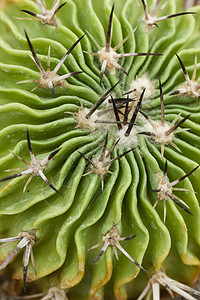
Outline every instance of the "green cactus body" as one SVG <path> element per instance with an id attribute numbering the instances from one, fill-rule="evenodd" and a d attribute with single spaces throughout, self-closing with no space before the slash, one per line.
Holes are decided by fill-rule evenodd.
<path id="1" fill-rule="evenodd" d="M 135 29 L 128 39 L 116 53 L 157 53 L 163 56 L 133 56 L 120 58 L 117 63 L 124 68 L 128 75 L 115 68 L 111 75 L 107 67 L 100 86 L 101 63 L 98 58 L 84 52 L 98 52 L 97 48 L 90 36 L 91 34 L 102 48 L 106 43 L 106 34 L 113 0 L 70 0 L 56 14 L 57 26 L 44 25 L 35 20 L 15 19 L 26 17 L 22 10 L 41 13 L 35 1 L 27 0 L 6 6 L 1 12 L 0 25 L 1 30 L 0 43 L 0 179 L 14 173 L 4 173 L 5 170 L 23 168 L 25 164 L 11 154 L 10 150 L 30 163 L 26 134 L 28 130 L 35 159 L 43 159 L 56 150 L 60 149 L 44 169 L 44 174 L 61 195 L 54 190 L 39 176 L 34 176 L 24 192 L 23 188 L 29 177 L 25 175 L 7 182 L 0 182 L 0 238 L 17 237 L 20 232 L 36 230 L 36 240 L 32 246 L 37 276 L 30 261 L 27 273 L 27 282 L 37 281 L 43 290 L 56 286 L 61 289 L 67 289 L 69 299 L 127 299 L 137 299 L 153 274 L 163 272 L 169 277 L 189 285 L 193 285 L 199 275 L 200 263 L 200 212 L 199 208 L 200 192 L 200 167 L 174 187 L 193 191 L 173 191 L 188 207 L 189 213 L 178 206 L 168 196 L 166 202 L 166 222 L 163 218 L 164 202 L 161 197 L 154 209 L 158 197 L 159 177 L 163 175 L 167 159 L 167 182 L 171 183 L 188 173 L 200 164 L 200 99 L 192 94 L 168 95 L 182 88 L 185 81 L 184 74 L 175 52 L 183 63 L 191 80 L 194 67 L 195 56 L 197 56 L 197 78 L 199 77 L 200 47 L 200 6 L 189 10 L 198 13 L 180 16 L 158 23 L 159 28 L 154 27 L 147 31 L 143 22 L 143 7 L 141 1 L 129 0 L 115 0 L 112 28 L 112 48 L 118 44 Z M 133 89 L 131 96 L 136 101 L 132 103 L 131 116 L 142 91 L 146 88 L 140 109 L 154 122 L 161 122 L 161 105 L 158 79 L 161 80 L 164 98 L 165 123 L 169 126 L 180 112 L 177 122 L 189 116 L 177 129 L 189 128 L 172 135 L 172 141 L 177 148 L 164 141 L 164 153 L 161 154 L 161 145 L 156 137 L 137 133 L 151 130 L 151 126 L 139 111 L 135 124 L 128 139 L 124 134 L 128 124 L 121 124 L 122 130 L 115 124 L 95 123 L 100 120 L 115 121 L 112 103 L 104 101 L 89 121 L 89 126 L 80 123 L 80 112 L 89 111 L 102 95 L 116 83 L 120 77 L 120 82 L 111 93 L 114 98 L 126 98 L 123 94 Z M 73 50 L 58 71 L 58 77 L 73 72 L 84 71 L 63 81 L 65 86 L 55 86 L 55 96 L 49 88 L 41 87 L 31 92 L 39 83 L 34 82 L 24 83 L 17 82 L 41 78 L 37 67 L 30 57 L 31 53 L 24 32 L 25 28 L 38 58 L 46 71 L 49 45 L 52 71 L 69 49 L 82 35 L 86 34 Z M 125 251 L 148 272 L 143 271 L 118 249 L 119 260 L 115 258 L 111 243 L 96 263 L 92 263 L 105 243 L 90 251 L 86 251 L 103 240 L 113 227 L 117 228 L 118 237 L 136 237 L 119 242 Z M 101 176 L 87 163 L 87 159 L 93 162 L 102 152 L 107 132 L 108 136 L 107 151 L 119 140 L 106 162 L 133 148 L 130 152 L 112 162 Z M 23 279 L 22 263 L 23 249 L 5 270 L 16 279 Z M 183 0 L 169 0 L 158 16 L 173 14 L 183 11 Z M 0 249 L 0 261 L 2 264 L 16 246 L 13 242 Z M 149 12 L 156 1 L 147 0 Z M 51 7 L 54 1 L 46 0 L 47 8 Z M 100 114 L 108 108 L 108 113 Z"/>

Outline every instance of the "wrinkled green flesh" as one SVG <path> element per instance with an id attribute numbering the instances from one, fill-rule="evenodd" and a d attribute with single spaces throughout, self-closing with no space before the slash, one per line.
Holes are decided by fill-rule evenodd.
<path id="1" fill-rule="evenodd" d="M 91 158 L 101 152 L 106 133 L 105 126 L 92 132 L 78 128 L 73 113 L 77 112 L 81 106 L 91 107 L 103 93 L 121 78 L 120 82 L 115 91 L 119 96 L 130 88 L 130 83 L 135 77 L 147 72 L 158 88 L 159 77 L 163 85 L 166 121 L 171 122 L 180 112 L 182 117 L 190 116 L 181 127 L 191 130 L 176 134 L 173 141 L 180 148 L 180 152 L 170 146 L 165 146 L 164 156 L 168 162 L 168 181 L 176 180 L 200 164 L 200 102 L 198 98 L 169 96 L 184 80 L 183 73 L 175 54 L 180 56 L 190 76 L 193 71 L 195 54 L 200 64 L 199 7 L 192 8 L 198 15 L 187 15 L 159 23 L 159 27 L 147 33 L 141 20 L 142 16 L 141 9 L 135 0 L 116 0 L 113 19 L 112 47 L 116 45 L 136 27 L 136 31 L 118 52 L 145 52 L 164 53 L 159 57 L 132 57 L 121 59 L 120 63 L 128 73 L 128 77 L 119 71 L 113 76 L 106 69 L 102 87 L 99 83 L 100 63 L 96 58 L 83 52 L 97 51 L 87 34 L 72 52 L 59 71 L 59 75 L 82 70 L 82 74 L 72 77 L 68 81 L 68 88 L 56 87 L 54 97 L 49 89 L 41 88 L 31 92 L 36 83 L 24 84 L 15 84 L 19 81 L 39 78 L 38 69 L 30 57 L 30 53 L 24 33 L 24 27 L 42 64 L 46 69 L 48 47 L 51 46 L 51 65 L 52 69 L 77 39 L 87 31 L 91 33 L 101 46 L 105 45 L 107 25 L 112 4 L 112 0 L 70 0 L 57 14 L 58 27 L 43 25 L 36 21 L 20 20 L 13 17 L 25 17 L 20 9 L 40 12 L 34 1 L 28 0 L 17 4 L 10 5 L 1 12 L 0 25 L 1 30 L 0 45 L 0 179 L 8 175 L 4 170 L 24 167 L 23 163 L 15 158 L 9 150 L 30 161 L 25 132 L 28 128 L 33 150 L 37 158 L 44 158 L 56 149 L 62 148 L 51 161 L 44 172 L 48 179 L 65 197 L 58 196 L 40 177 L 34 177 L 24 194 L 23 189 L 27 176 L 14 179 L 8 188 L 0 192 L 0 233 L 2 238 L 15 236 L 22 231 L 37 229 L 37 241 L 33 248 L 38 277 L 36 279 L 31 263 L 28 270 L 28 281 L 43 278 L 44 282 L 64 288 L 74 287 L 69 291 L 74 299 L 85 299 L 88 295 L 92 299 L 100 299 L 108 296 L 124 300 L 127 296 L 126 286 L 128 282 L 128 295 L 133 299 L 140 293 L 149 277 L 118 250 L 120 260 L 116 260 L 110 247 L 96 264 L 91 264 L 100 251 L 100 247 L 87 253 L 88 248 L 101 242 L 104 236 L 116 223 L 121 237 L 137 235 L 134 239 L 120 243 L 125 250 L 137 261 L 150 272 L 164 268 L 168 276 L 190 283 L 198 273 L 200 265 L 200 168 L 177 186 L 197 192 L 173 192 L 187 203 L 193 215 L 189 215 L 170 200 L 166 202 L 167 214 L 165 225 L 163 221 L 163 202 L 159 202 L 155 210 L 151 210 L 158 196 L 152 190 L 158 187 L 158 173 L 163 173 L 166 160 L 161 157 L 160 146 L 145 136 L 139 136 L 139 147 L 111 165 L 110 169 L 113 173 L 104 176 L 104 188 L 102 192 L 100 177 L 95 174 L 81 176 L 90 169 L 80 152 Z M 151 101 L 143 105 L 143 110 L 154 120 L 160 120 L 160 99 L 158 89 Z M 182 1 L 170 0 L 162 13 L 163 15 L 182 11 Z M 21 262 L 22 254 L 11 264 L 16 278 L 22 278 Z M 0 261 L 3 261 L 14 246 L 10 245 L 0 249 Z M 119 155 L 124 150 L 117 146 L 111 157 Z M 117 130 L 114 125 L 108 130 L 113 133 Z M 155 2 L 149 0 L 147 5 L 151 8 Z M 6 185 L 4 181 L 0 186 L 1 191 Z M 51 7 L 52 1 L 47 1 L 47 7 Z M 115 142 L 112 138 L 109 142 L 110 147 Z M 198 66 L 197 79 L 200 74 Z"/>

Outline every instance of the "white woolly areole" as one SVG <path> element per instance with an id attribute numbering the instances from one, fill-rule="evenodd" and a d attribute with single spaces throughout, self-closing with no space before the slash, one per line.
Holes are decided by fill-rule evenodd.
<path id="1" fill-rule="evenodd" d="M 150 15 L 151 14 L 148 14 L 148 18 L 146 18 L 146 16 L 142 18 L 142 20 L 145 24 L 146 30 L 148 31 L 151 27 L 155 26 L 155 25 L 157 22 L 158 18 Z"/>
<path id="2" fill-rule="evenodd" d="M 106 47 L 104 47 L 100 49 L 97 53 L 99 58 L 102 63 L 104 62 L 102 61 L 107 61 L 107 63 L 106 67 L 109 69 L 110 73 L 110 74 L 114 75 L 115 73 L 115 65 L 114 67 L 113 63 L 115 64 L 117 61 L 116 53 L 110 46 L 109 52 L 106 51 Z"/>
<path id="3" fill-rule="evenodd" d="M 174 96 L 182 95 L 194 97 L 197 97 L 197 94 L 199 94 L 200 88 L 200 83 L 198 81 L 194 81 L 190 80 L 190 83 L 186 82 L 180 86 L 179 85 L 179 89 L 178 87 L 179 94 L 178 94 Z"/>
<path id="4" fill-rule="evenodd" d="M 120 130 L 116 131 L 115 135 L 117 140 L 119 137 L 120 139 L 118 145 L 119 145 L 123 148 L 127 147 L 125 146 L 138 145 L 138 141 L 137 132 L 135 128 L 136 127 L 133 127 L 129 135 L 130 136 L 125 136 L 125 133 L 127 129 L 127 126 L 124 127 Z"/>
<path id="5" fill-rule="evenodd" d="M 96 110 L 87 120 L 86 116 L 90 111 L 90 109 L 86 108 L 81 108 L 79 111 L 74 113 L 73 115 L 77 122 L 76 128 L 87 129 L 91 131 L 93 131 L 102 126 L 103 125 L 95 122 L 95 121 L 100 119 L 98 115 L 99 110 Z M 105 124 L 104 125 L 105 127 Z"/>
<path id="6" fill-rule="evenodd" d="M 58 86 L 67 87 L 67 85 L 65 81 L 59 78 L 61 77 L 59 76 L 53 71 L 46 71 L 44 75 L 42 74 L 40 79 L 38 81 L 42 87 L 48 88 L 52 88 Z"/>
<path id="7" fill-rule="evenodd" d="M 169 195 L 167 194 L 172 194 L 172 187 L 168 181 L 164 178 L 163 177 L 160 173 L 158 173 L 158 177 L 159 181 L 158 188 L 160 191 L 159 193 L 158 191 L 158 198 L 161 200 L 165 200 L 165 201 L 169 199 Z"/>
<path id="8" fill-rule="evenodd" d="M 174 280 L 168 277 L 164 272 L 160 271 L 159 271 L 153 274 L 152 275 L 147 285 L 140 296 L 139 296 L 137 300 L 141 300 L 145 298 L 146 294 L 150 299 L 152 292 L 153 294 L 153 299 L 156 300 L 160 299 L 160 285 L 162 285 L 170 294 L 173 299 L 174 297 L 173 292 L 181 296 L 185 299 L 190 300 L 196 300 L 197 298 L 190 295 L 189 293 L 193 294 L 199 297 L 200 296 L 200 292 L 184 284 Z"/>
<path id="9" fill-rule="evenodd" d="M 109 161 L 109 158 L 104 158 L 103 162 L 102 160 L 101 162 L 100 159 L 101 155 L 93 159 L 93 164 L 94 162 L 95 168 L 92 164 L 91 167 L 91 173 L 95 173 L 100 176 L 103 176 L 108 173 L 110 166 L 110 164 L 108 165 L 105 164 Z M 106 155 L 108 153 L 105 153 L 105 154 Z M 105 151 L 107 152 L 109 151 Z"/>
<path id="10" fill-rule="evenodd" d="M 42 164 L 43 159 L 42 159 L 40 160 L 31 161 L 29 165 L 29 172 L 31 172 L 33 176 L 40 176 L 40 171 L 43 171 L 45 169 L 48 162 L 48 159 L 45 164 Z"/>
<path id="11" fill-rule="evenodd" d="M 136 79 L 132 81 L 130 88 L 130 90 L 134 90 L 132 91 L 134 92 L 130 93 L 130 97 L 135 98 L 137 102 L 137 99 L 138 101 L 140 97 L 145 87 L 145 92 L 143 98 L 143 103 L 148 102 L 149 102 L 149 99 L 152 98 L 155 92 L 154 83 L 156 82 L 151 80 L 150 79 L 147 74 L 143 74 L 141 77 L 137 77 L 136 75 Z"/>
<path id="12" fill-rule="evenodd" d="M 171 127 L 170 125 L 166 123 L 163 126 L 160 122 L 156 121 L 153 121 L 154 125 L 154 127 L 149 123 L 147 123 L 144 125 L 145 131 L 150 132 L 154 134 L 153 138 L 155 139 L 157 143 L 162 144 L 167 144 L 171 143 L 174 137 L 174 133 L 173 132 L 168 135 L 166 133 Z"/>

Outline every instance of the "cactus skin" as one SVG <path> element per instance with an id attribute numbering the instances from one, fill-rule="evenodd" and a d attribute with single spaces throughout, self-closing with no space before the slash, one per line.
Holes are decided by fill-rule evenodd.
<path id="1" fill-rule="evenodd" d="M 192 216 L 178 207 L 170 200 L 166 200 L 167 212 L 165 225 L 163 221 L 163 202 L 152 209 L 157 199 L 158 175 L 164 173 L 166 158 L 168 165 L 167 175 L 170 182 L 182 177 L 200 164 L 200 99 L 194 97 L 170 94 L 177 90 L 185 81 L 182 69 L 175 53 L 180 57 L 191 79 L 193 73 L 195 56 L 200 63 L 199 15 L 200 6 L 190 9 L 198 14 L 182 16 L 159 23 L 159 27 L 146 32 L 145 26 L 142 22 L 142 12 L 137 2 L 132 0 L 116 0 L 113 18 L 112 44 L 117 45 L 137 26 L 136 30 L 119 50 L 119 53 L 149 52 L 164 54 L 159 57 L 127 57 L 119 61 L 129 76 L 117 71 L 113 76 L 106 70 L 100 87 L 100 64 L 97 59 L 83 52 L 96 52 L 95 46 L 87 35 L 81 40 L 60 69 L 59 75 L 80 71 L 84 72 L 67 80 L 67 88 L 55 87 L 55 97 L 49 89 L 40 88 L 31 93 L 35 83 L 15 84 L 20 81 L 39 78 L 39 71 L 29 56 L 30 52 L 24 33 L 25 29 L 42 64 L 46 67 L 49 44 L 51 48 L 51 67 L 55 67 L 68 50 L 87 30 L 101 45 L 105 45 L 108 21 L 113 1 L 109 0 L 71 0 L 57 13 L 57 27 L 45 25 L 35 21 L 14 19 L 13 16 L 23 18 L 22 9 L 40 13 L 35 1 L 28 0 L 9 5 L 1 11 L 0 26 L 1 30 L 0 45 L 0 137 L 1 141 L 0 156 L 0 178 L 5 177 L 5 170 L 24 167 L 9 151 L 10 150 L 26 160 L 30 160 L 27 144 L 26 133 L 28 128 L 31 139 L 31 144 L 38 159 L 43 159 L 58 148 L 61 149 L 50 162 L 45 170 L 45 175 L 53 185 L 64 197 L 60 196 L 38 177 L 33 178 L 24 194 L 22 190 L 27 179 L 23 177 L 16 178 L 4 189 L 5 183 L 0 183 L 0 238 L 16 237 L 22 231 L 36 230 L 36 241 L 33 247 L 37 276 L 35 275 L 33 266 L 29 264 L 27 276 L 27 282 L 38 280 L 43 289 L 57 286 L 62 289 L 69 289 L 68 295 L 69 299 L 102 299 L 112 298 L 121 299 L 136 299 L 142 291 L 153 273 L 163 270 L 169 277 L 192 286 L 198 277 L 200 268 L 200 189 L 199 184 L 200 168 L 176 186 L 197 192 L 173 192 L 189 206 Z M 162 82 L 165 110 L 165 121 L 171 123 L 180 112 L 179 121 L 190 113 L 189 118 L 179 127 L 191 129 L 176 134 L 173 140 L 181 152 L 168 145 L 165 146 L 163 159 L 159 144 L 143 134 L 137 136 L 137 148 L 118 160 L 114 161 L 108 170 L 114 174 L 105 174 L 103 192 L 98 174 L 83 175 L 90 170 L 81 154 L 91 159 L 96 157 L 102 152 L 107 130 L 109 131 L 108 150 L 116 141 L 117 126 L 105 124 L 93 130 L 87 130 L 77 127 L 75 116 L 82 108 L 91 108 L 103 94 L 121 78 L 114 91 L 117 98 L 122 97 L 122 93 L 129 91 L 132 81 L 137 77 L 144 76 L 145 72 L 155 85 L 155 91 L 151 99 L 142 105 L 142 109 L 153 121 L 160 121 L 161 115 L 158 78 Z M 100 242 L 116 223 L 120 238 L 137 235 L 134 239 L 123 241 L 123 247 L 130 256 L 147 270 L 148 274 L 144 272 L 120 252 L 117 261 L 110 246 L 96 264 L 92 264 L 99 252 L 99 248 L 89 252 L 86 250 Z M 21 264 L 23 254 L 21 252 L 17 257 L 6 269 L 16 279 L 24 279 Z M 173 14 L 182 11 L 183 0 L 169 0 L 161 15 Z M 112 159 L 136 145 L 126 146 L 119 143 L 112 152 Z M 0 249 L 0 262 L 2 263 L 15 247 L 11 244 Z M 142 127 L 145 122 L 138 113 L 138 124 Z M 46 0 L 47 7 L 51 7 L 53 2 Z M 147 1 L 148 6 L 152 7 L 155 1 Z M 106 107 L 105 101 L 99 110 Z M 200 74 L 197 66 L 197 79 Z"/>

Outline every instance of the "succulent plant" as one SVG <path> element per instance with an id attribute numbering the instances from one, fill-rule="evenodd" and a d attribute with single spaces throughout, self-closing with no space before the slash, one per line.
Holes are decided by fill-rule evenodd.
<path id="1" fill-rule="evenodd" d="M 163 8 L 164 1 L 117 0 L 93 0 L 44 1 L 23 0 L 13 2 L 2 9 L 0 21 L 1 34 L 0 41 L 0 141 L 0 244 L 0 271 L 15 279 L 23 280 L 24 289 L 30 294 L 32 282 L 36 282 L 42 291 L 37 297 L 45 299 L 117 299 L 141 299 L 152 294 L 154 300 L 160 298 L 160 286 L 164 287 L 173 297 L 173 291 L 188 299 L 198 299 L 200 292 L 190 287 L 198 280 L 200 265 L 200 167 L 200 70 L 200 6 L 196 6 L 184 13 L 182 0 L 169 0 Z M 6 177 L 4 171 L 14 171 Z M 29 166 L 23 171 L 24 163 Z"/>

